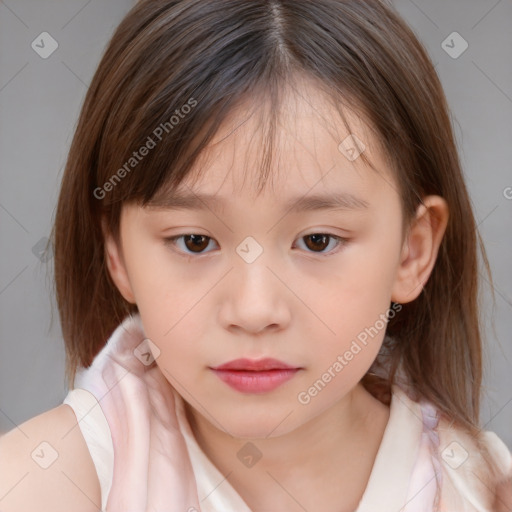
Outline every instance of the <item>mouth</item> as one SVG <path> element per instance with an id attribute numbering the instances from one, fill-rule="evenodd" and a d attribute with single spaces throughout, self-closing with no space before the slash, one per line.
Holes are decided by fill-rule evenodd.
<path id="1" fill-rule="evenodd" d="M 291 366 L 275 359 L 266 358 L 261 360 L 241 359 L 234 360 L 216 367 L 210 368 L 221 380 L 232 388 L 242 393 L 257 394 L 267 393 L 275 389 L 291 379 L 301 368 Z"/>

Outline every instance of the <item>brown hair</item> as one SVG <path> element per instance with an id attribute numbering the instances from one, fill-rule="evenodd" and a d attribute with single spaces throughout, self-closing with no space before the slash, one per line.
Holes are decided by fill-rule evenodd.
<path id="1" fill-rule="evenodd" d="M 402 306 L 402 311 L 388 322 L 387 333 L 393 340 L 390 383 L 400 362 L 418 396 L 431 402 L 456 423 L 474 433 L 478 431 L 482 367 L 481 331 L 478 310 L 477 250 L 479 245 L 490 277 L 490 271 L 476 226 L 457 151 L 444 92 L 427 52 L 393 8 L 379 0 L 208 0 L 148 0 L 137 3 L 115 31 L 87 92 L 67 161 L 53 230 L 56 291 L 67 356 L 67 377 L 71 386 L 78 366 L 88 367 L 122 319 L 137 308 L 124 300 L 108 275 L 100 219 L 104 217 L 113 236 L 118 237 L 121 205 L 129 200 L 145 205 L 164 191 L 168 192 L 183 180 L 224 119 L 242 101 L 278 104 L 282 88 L 296 72 L 313 80 L 335 101 L 351 105 L 371 124 L 400 189 L 405 221 L 409 222 L 425 195 L 440 194 L 449 204 L 450 218 L 434 269 L 419 298 Z M 261 184 L 268 178 L 275 118 L 268 116 L 269 143 L 265 148 Z M 134 152 L 150 140 L 156 143 L 142 160 L 132 160 Z"/>

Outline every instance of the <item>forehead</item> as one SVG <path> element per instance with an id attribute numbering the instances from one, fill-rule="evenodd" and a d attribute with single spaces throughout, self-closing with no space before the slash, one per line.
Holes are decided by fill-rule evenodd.
<path id="1" fill-rule="evenodd" d="M 376 136 L 370 124 L 357 112 L 343 107 L 342 113 L 348 123 L 346 127 L 333 100 L 311 82 L 301 81 L 283 90 L 277 110 L 268 102 L 258 103 L 250 98 L 233 109 L 195 163 L 190 173 L 171 194 L 162 190 L 150 204 L 161 204 L 174 196 L 194 201 L 190 196 L 217 196 L 232 200 L 241 197 L 256 199 L 261 192 L 274 194 L 275 199 L 322 193 L 325 199 L 326 191 L 338 202 L 357 206 L 359 196 L 359 206 L 369 202 L 363 197 L 383 186 L 390 188 L 390 193 L 397 193 L 390 170 L 386 167 L 378 146 Z M 363 160 L 362 154 L 373 163 L 376 170 L 370 168 Z M 267 172 L 262 180 L 265 164 L 269 164 Z M 214 206 L 215 198 L 209 197 L 208 201 Z M 195 206 L 200 207 L 200 200 L 196 198 Z M 307 208 L 307 200 L 301 204 Z"/>

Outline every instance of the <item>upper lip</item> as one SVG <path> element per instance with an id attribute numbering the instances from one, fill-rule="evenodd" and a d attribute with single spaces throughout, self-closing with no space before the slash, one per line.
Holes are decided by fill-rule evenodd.
<path id="1" fill-rule="evenodd" d="M 212 369 L 217 370 L 261 371 L 292 369 L 297 369 L 297 367 L 291 366 L 281 361 L 272 358 L 254 359 L 240 358 L 242 359 L 236 359 L 212 368 Z"/>

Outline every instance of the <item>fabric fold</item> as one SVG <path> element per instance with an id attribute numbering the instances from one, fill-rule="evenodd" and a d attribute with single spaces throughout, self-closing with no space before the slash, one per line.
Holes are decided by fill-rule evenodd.
<path id="1" fill-rule="evenodd" d="M 63 402 L 73 408 L 100 480 L 103 510 L 107 512 L 177 512 L 172 503 L 183 503 L 186 495 L 193 497 L 183 512 L 250 512 L 249 507 L 198 445 L 186 417 L 184 400 L 169 383 L 152 357 L 151 344 L 146 340 L 139 314 L 125 318 L 88 368 L 78 372 L 74 384 Z M 490 491 L 470 482 L 483 470 L 481 458 L 476 450 L 461 469 L 452 469 L 442 460 L 441 453 L 450 442 L 459 442 L 470 450 L 470 443 L 460 432 L 448 428 L 435 407 L 425 402 L 414 402 L 399 385 L 393 385 L 389 420 L 374 462 L 368 483 L 356 512 L 379 512 L 386 509 L 401 512 L 479 512 L 492 511 Z M 494 433 L 486 432 L 484 436 L 491 455 L 502 472 L 512 475 L 512 456 L 503 442 Z M 181 475 L 188 473 L 194 476 L 183 482 Z M 170 482 L 182 482 L 177 487 Z"/>

